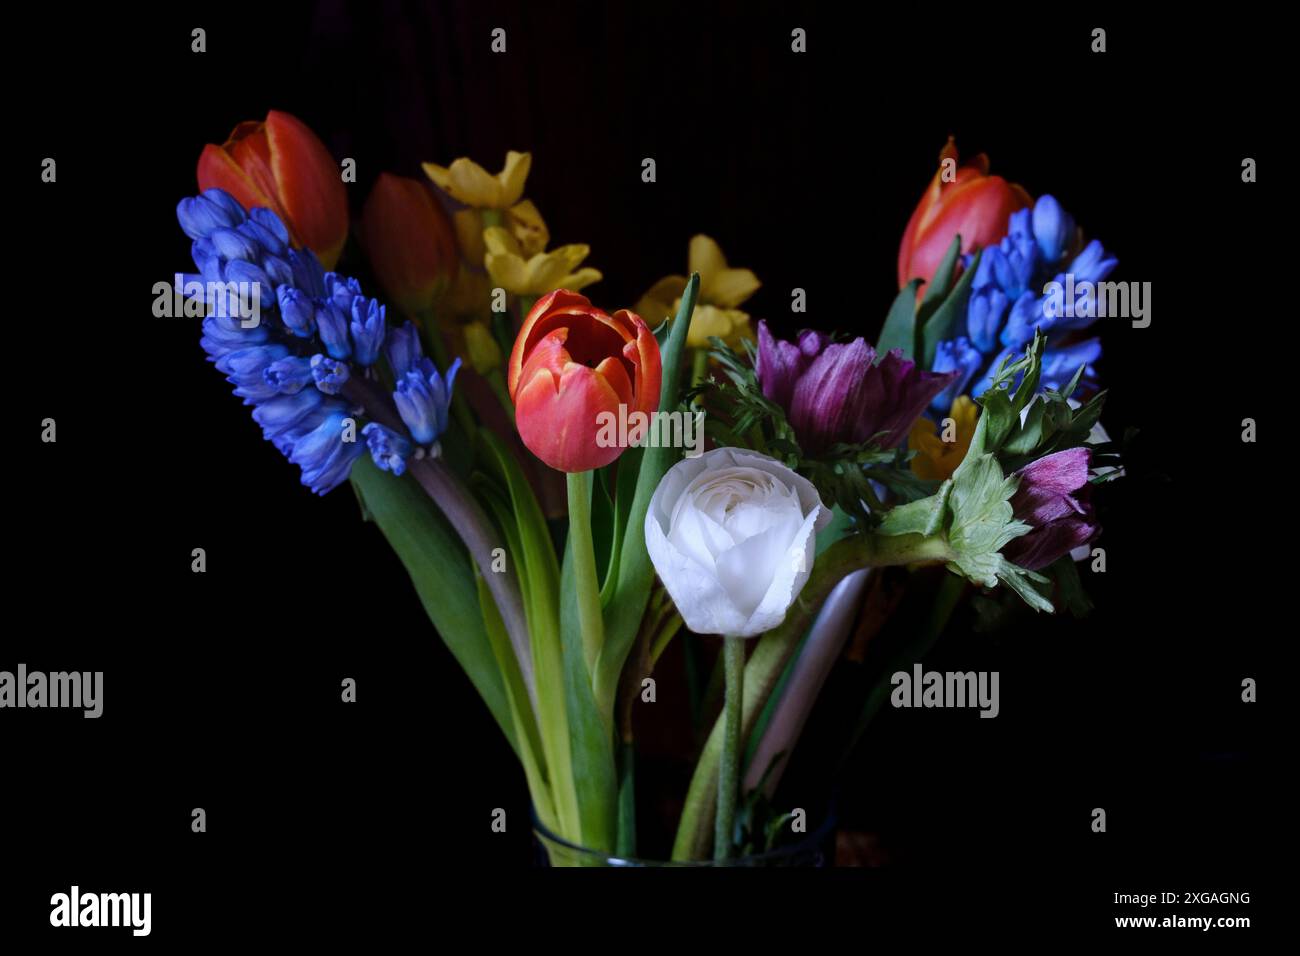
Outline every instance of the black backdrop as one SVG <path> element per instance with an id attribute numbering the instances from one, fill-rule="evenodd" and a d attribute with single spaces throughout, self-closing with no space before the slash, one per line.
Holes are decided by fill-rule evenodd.
<path id="1" fill-rule="evenodd" d="M 1148 330 L 1102 322 L 1108 429 L 1138 428 L 1128 479 L 1101 498 L 1109 572 L 1087 580 L 1098 609 L 1086 622 L 1031 617 L 995 638 L 954 629 L 926 663 L 1002 671 L 1002 715 L 997 721 L 886 711 L 844 787 L 842 811 L 854 826 L 883 834 L 899 877 L 840 876 L 833 884 L 856 902 L 923 876 L 907 899 L 938 915 L 972 894 L 995 904 L 985 918 L 1082 917 L 1077 929 L 1108 924 L 1112 892 L 1261 888 L 1275 835 L 1270 780 L 1283 562 L 1270 529 L 1286 521 L 1275 454 L 1287 367 L 1287 263 L 1271 235 L 1286 178 L 1273 130 L 1279 97 L 1267 25 L 1147 22 L 1098 13 L 1054 20 L 944 9 L 895 23 L 866 6 L 668 5 L 334 3 L 101 14 L 86 20 L 41 11 L 13 21 L 10 235 L 7 334 L 20 443 L 10 446 L 9 608 L 0 668 L 104 670 L 105 717 L 9 710 L 1 716 L 6 931 L 47 927 L 49 895 L 70 886 L 153 891 L 155 938 L 177 940 L 241 933 L 261 919 L 290 931 L 402 925 L 405 915 L 455 922 L 466 903 L 498 899 L 532 860 L 523 781 L 485 711 L 427 624 L 396 560 L 345 489 L 314 499 L 201 357 L 193 324 L 151 317 L 151 285 L 188 267 L 188 244 L 173 219 L 202 145 L 274 107 L 300 115 L 338 156 L 357 159 L 354 213 L 381 170 L 419 176 L 419 162 L 469 155 L 495 170 L 509 148 L 534 152 L 529 188 L 558 242 L 588 241 L 606 278 L 590 294 L 608 308 L 627 306 L 658 276 L 684 270 L 687 239 L 702 230 L 765 282 L 749 309 L 790 329 L 789 289 L 808 289 L 809 324 L 875 334 L 893 295 L 897 241 L 948 134 L 1034 194 L 1050 191 L 1122 261 L 1118 278 L 1151 282 L 1160 301 Z M 828 918 L 865 928 L 878 916 L 832 907 Z M 39 444 L 36 422 L 57 419 L 59 443 Z M 1240 703 L 1240 680 L 1259 679 L 1261 703 Z M 511 813 L 507 835 L 489 834 L 489 810 Z M 39 159 L 57 157 L 58 183 L 39 183 Z M 1092 26 L 1108 28 L 1108 53 L 1088 52 Z M 1260 445 L 1238 440 L 1246 416 L 1260 421 Z M 1241 183 L 1244 156 L 1259 160 L 1262 183 Z M 359 703 L 339 703 L 341 678 L 358 680 Z M 1089 811 L 1107 808 L 1109 833 L 1090 833 Z M 190 573 L 191 548 L 207 549 L 209 573 Z M 808 54 L 790 53 L 792 27 L 808 30 Z M 190 833 L 190 809 L 207 810 L 209 833 Z M 491 54 L 489 32 L 505 27 L 509 53 Z M 190 53 L 192 27 L 207 29 L 208 53 Z M 657 159 L 658 183 L 639 181 L 644 156 Z M 822 919 L 811 898 L 795 920 Z"/>

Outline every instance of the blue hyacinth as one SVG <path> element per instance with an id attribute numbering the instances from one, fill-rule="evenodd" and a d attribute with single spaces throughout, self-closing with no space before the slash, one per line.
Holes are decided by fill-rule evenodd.
<path id="1" fill-rule="evenodd" d="M 389 332 L 383 305 L 363 295 L 357 280 L 324 271 L 311 251 L 291 249 L 288 231 L 273 212 L 259 207 L 247 212 L 223 190 L 210 189 L 180 202 L 176 211 L 182 230 L 193 240 L 192 255 L 199 275 L 185 275 L 185 283 L 201 282 L 208 315 L 203 319 L 201 346 L 252 411 L 266 438 L 302 471 L 302 483 L 322 495 L 347 479 L 353 462 L 368 448 L 377 466 L 400 475 L 419 447 L 434 445 L 445 430 L 457 362 L 444 378 L 421 352 L 417 329 L 410 323 Z M 397 385 L 394 405 L 411 432 L 407 437 L 373 422 L 361 427 L 357 420 L 363 412 L 343 395 L 351 378 L 374 378 L 372 367 L 386 354 Z M 258 315 L 253 317 L 245 292 L 255 289 Z"/>
<path id="2" fill-rule="evenodd" d="M 977 398 L 988 388 L 1003 359 L 1021 355 L 1037 330 L 1048 336 L 1042 364 L 1042 387 L 1065 386 L 1082 364 L 1086 368 L 1082 382 L 1091 387 L 1096 383 L 1095 363 L 1101 358 L 1100 341 L 1094 338 L 1081 342 L 1069 342 L 1071 335 L 1093 324 L 1097 310 L 1083 307 L 1082 297 L 1111 274 L 1118 262 L 1095 239 L 1071 258 L 1070 253 L 1076 246 L 1076 223 L 1053 196 L 1043 195 L 1031 209 L 1022 209 L 1010 217 L 1007 237 L 984 249 L 972 280 L 965 327 L 955 337 L 939 344 L 932 366 L 932 371 L 961 371 L 960 381 L 938 396 L 930 408 L 941 415 L 971 382 L 970 394 Z M 1076 308 L 1064 308 L 1043 290 L 1050 279 L 1065 287 L 1068 275 L 1076 292 Z M 966 255 L 964 262 L 968 268 L 975 257 Z"/>

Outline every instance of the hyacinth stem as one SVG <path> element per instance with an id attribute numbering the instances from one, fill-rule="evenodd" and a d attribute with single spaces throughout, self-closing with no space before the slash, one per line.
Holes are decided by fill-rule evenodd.
<path id="1" fill-rule="evenodd" d="M 733 831 L 739 792 L 741 745 L 741 723 L 744 689 L 745 638 L 727 636 L 724 640 L 725 701 L 722 718 L 723 734 L 719 763 L 717 805 L 715 820 L 714 847 L 714 861 L 727 861 L 734 855 Z"/>
<path id="2" fill-rule="evenodd" d="M 582 646 L 588 674 L 593 673 L 603 641 L 603 621 L 597 572 L 591 525 L 591 500 L 593 472 L 568 473 L 569 541 L 573 551 L 578 618 L 581 631 Z"/>
<path id="3" fill-rule="evenodd" d="M 504 570 L 494 570 L 493 552 L 505 545 L 489 518 L 456 474 L 441 459 L 426 457 L 409 461 L 408 470 L 443 513 L 458 534 L 478 568 L 494 599 L 518 661 L 525 684 L 536 708 L 536 691 L 530 641 L 519 583 L 511 562 L 507 562 Z M 369 418 L 401 434 L 406 434 L 406 428 L 396 410 L 374 383 L 360 377 L 349 379 L 342 391 L 344 397 L 363 408 Z"/>
<path id="4" fill-rule="evenodd" d="M 742 738 L 751 733 L 767 701 L 812 618 L 830 591 L 849 573 L 867 567 L 950 561 L 954 555 L 943 536 L 856 534 L 836 542 L 819 557 L 804 588 L 788 611 L 782 624 L 760 637 L 745 667 L 740 733 Z M 707 856 L 709 836 L 714 827 L 724 736 L 724 714 L 715 722 L 693 774 L 673 848 L 673 860 L 701 859 Z"/>

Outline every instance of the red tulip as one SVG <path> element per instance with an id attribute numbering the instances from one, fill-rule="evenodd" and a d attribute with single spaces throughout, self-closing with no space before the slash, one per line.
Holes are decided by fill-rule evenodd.
<path id="1" fill-rule="evenodd" d="M 326 269 L 334 267 L 346 239 L 348 228 L 347 198 L 339 169 L 323 144 L 305 124 L 289 114 L 270 110 L 264 122 L 248 121 L 239 123 L 222 146 L 206 145 L 199 159 L 197 173 L 200 190 L 216 187 L 225 190 L 246 208 L 267 207 L 281 218 L 296 245 L 311 248 Z"/>
<path id="2" fill-rule="evenodd" d="M 540 297 L 525 319 L 514 345 L 509 362 L 508 389 L 516 409 L 516 424 L 521 438 L 530 451 L 552 468 L 569 473 L 592 470 L 611 463 L 625 450 L 611 442 L 597 441 L 608 412 L 620 421 L 636 422 L 631 417 L 636 411 L 648 416 L 658 409 L 661 381 L 661 361 L 658 345 L 651 330 L 639 316 L 625 309 L 610 315 L 592 306 L 585 296 L 561 289 Z"/>
<path id="3" fill-rule="evenodd" d="M 901 242 L 898 261 L 898 279 L 900 289 L 915 277 L 928 283 L 942 260 L 955 235 L 960 234 L 963 254 L 997 243 L 1007 235 L 1009 217 L 1013 213 L 1032 204 L 1032 199 L 1021 186 L 988 174 L 988 157 L 981 153 L 965 166 L 955 169 L 951 182 L 943 182 L 944 161 L 950 159 L 956 164 L 958 151 L 951 137 L 940 155 L 940 167 L 912 215 Z"/>
<path id="4" fill-rule="evenodd" d="M 364 206 L 359 229 L 360 238 L 375 274 L 387 297 L 405 313 L 414 316 L 427 312 L 456 273 L 458 258 L 452 225 L 449 218 L 425 184 L 414 179 L 383 173 L 378 178 Z"/>

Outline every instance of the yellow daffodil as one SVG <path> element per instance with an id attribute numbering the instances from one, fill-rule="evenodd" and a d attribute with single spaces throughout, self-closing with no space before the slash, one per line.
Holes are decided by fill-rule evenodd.
<path id="1" fill-rule="evenodd" d="M 914 423 L 909 433 L 909 448 L 917 452 L 911 461 L 911 468 L 918 477 L 929 480 L 943 481 L 951 477 L 964 458 L 970 446 L 979 413 L 979 406 L 968 396 L 963 395 L 955 399 L 948 416 L 952 421 L 951 441 L 944 441 L 940 428 L 927 418 L 923 416 Z"/>
<path id="2" fill-rule="evenodd" d="M 710 347 L 709 337 L 717 337 L 733 348 L 739 348 L 742 340 L 754 338 L 749 315 L 742 311 L 734 309 L 724 309 L 711 305 L 696 305 L 687 336 L 687 347 L 694 349 L 706 349 Z M 672 304 L 671 314 L 675 314 L 680 302 L 680 298 Z"/>
<path id="3" fill-rule="evenodd" d="M 427 176 L 441 189 L 459 202 L 476 209 L 506 210 L 520 202 L 531 163 L 531 154 L 509 151 L 502 171 L 494 176 L 469 158 L 457 158 L 448 168 L 425 162 L 423 168 Z"/>
<path id="4" fill-rule="evenodd" d="M 701 234 L 691 238 L 688 259 L 689 271 L 700 273 L 700 286 L 697 303 L 688 335 L 688 346 L 692 348 L 707 348 L 709 336 L 717 336 L 733 347 L 738 347 L 741 340 L 753 338 L 748 314 L 736 308 L 760 288 L 760 282 L 750 269 L 730 268 L 721 249 L 711 237 Z M 687 282 L 685 276 L 668 276 L 658 281 L 638 302 L 634 310 L 653 327 L 666 317 L 675 314 Z"/>
<path id="5" fill-rule="evenodd" d="M 523 200 L 502 213 L 492 213 L 493 217 L 499 220 L 492 225 L 503 225 L 519 242 L 525 257 L 530 257 L 544 250 L 549 241 L 549 231 L 539 212 L 531 200 Z M 459 248 L 465 261 L 476 267 L 483 267 L 487 250 L 483 240 L 483 233 L 486 225 L 483 211 L 476 209 L 464 209 L 454 212 L 453 219 Z"/>
<path id="6" fill-rule="evenodd" d="M 548 252 L 537 252 L 529 257 L 518 239 L 504 227 L 491 227 L 484 231 L 483 237 L 487 250 L 485 265 L 491 280 L 498 286 L 515 295 L 535 298 L 560 288 L 577 291 L 601 279 L 603 274 L 593 268 L 577 268 L 591 251 L 586 244 L 565 245 Z"/>

